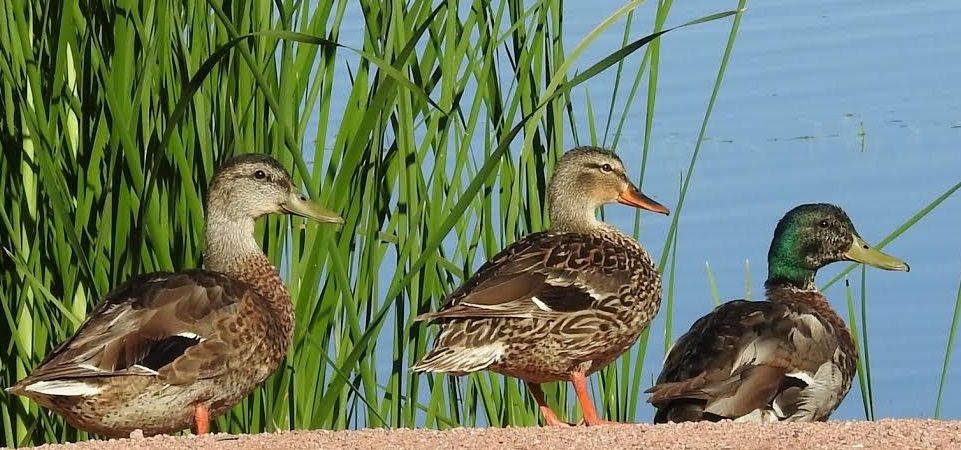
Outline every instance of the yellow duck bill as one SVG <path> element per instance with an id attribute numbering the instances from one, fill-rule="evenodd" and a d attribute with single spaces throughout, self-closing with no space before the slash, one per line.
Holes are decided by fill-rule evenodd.
<path id="1" fill-rule="evenodd" d="M 309 199 L 304 194 L 292 190 L 286 202 L 283 203 L 282 209 L 288 213 L 326 223 L 344 223 L 344 219 L 336 213 Z"/>
<path id="2" fill-rule="evenodd" d="M 857 235 L 854 235 L 852 245 L 844 254 L 847 259 L 886 270 L 910 272 L 910 265 L 899 259 L 873 248 Z"/>

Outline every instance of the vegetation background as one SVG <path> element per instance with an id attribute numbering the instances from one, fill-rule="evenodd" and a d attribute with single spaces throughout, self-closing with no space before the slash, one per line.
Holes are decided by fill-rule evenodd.
<path id="1" fill-rule="evenodd" d="M 460 379 L 412 374 L 406 369 L 431 345 L 432 329 L 410 319 L 434 306 L 489 256 L 522 234 L 545 228 L 544 191 L 553 162 L 572 142 L 617 148 L 622 128 L 643 126 L 645 138 L 636 182 L 643 183 L 658 92 L 659 41 L 648 38 L 672 25 L 719 21 L 730 28 L 728 40 L 715 65 L 716 83 L 705 103 L 699 137 L 683 178 L 666 242 L 647 242 L 665 274 L 666 337 L 655 345 L 670 345 L 677 226 L 698 154 L 736 39 L 746 0 L 732 1 L 700 17 L 671 18 L 672 0 L 627 2 L 572 47 L 564 38 L 563 4 L 559 1 L 359 1 L 364 23 L 344 22 L 349 1 L 127 2 L 11 0 L 0 5 L 0 131 L 3 204 L 0 217 L 0 385 L 7 386 L 26 375 L 55 346 L 74 331 L 85 315 L 111 288 L 136 273 L 197 267 L 201 262 L 205 186 L 218 162 L 235 153 L 264 152 L 279 157 L 308 191 L 348 220 L 339 230 L 273 217 L 257 227 L 257 235 L 288 281 L 298 317 L 294 346 L 281 370 L 214 426 L 222 432 L 255 432 L 279 429 L 379 426 L 531 425 L 537 423 L 536 408 L 521 384 L 487 372 Z M 27 400 L 0 393 L 0 445 L 16 446 L 83 439 L 88 437 Z M 646 333 L 634 350 L 595 378 L 594 388 L 611 418 L 630 421 L 643 403 Z M 587 101 L 587 111 L 572 108 L 572 90 L 606 69 L 617 73 L 612 97 Z M 599 61 L 584 60 L 582 53 L 604 33 L 620 35 L 620 45 Z M 548 387 L 549 400 L 574 419 L 573 397 L 564 385 Z M 364 45 L 354 48 L 338 44 L 342 30 L 360 27 Z M 959 188 L 959 184 L 891 234 L 896 237 Z M 643 125 L 624 123 L 630 108 L 644 108 Z M 854 327 L 865 302 L 848 297 Z M 654 17 L 652 29 L 642 29 L 634 22 L 638 14 Z M 872 416 L 870 389 L 862 389 L 866 417 Z M 871 384 L 867 365 L 860 372 L 862 386 Z M 571 126 L 587 120 L 587 131 Z"/>

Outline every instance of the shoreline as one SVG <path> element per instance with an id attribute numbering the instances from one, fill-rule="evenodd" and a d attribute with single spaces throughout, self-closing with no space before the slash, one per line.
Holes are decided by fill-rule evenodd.
<path id="1" fill-rule="evenodd" d="M 335 431 L 323 430 L 299 430 L 247 435 L 214 434 L 201 436 L 156 436 L 149 438 L 90 441 L 67 444 L 46 444 L 36 448 L 48 450 L 73 449 L 266 449 L 272 448 L 295 449 L 367 449 L 374 448 L 421 449 L 560 448 L 583 449 L 647 448 L 658 449 L 755 449 L 788 448 L 808 449 L 877 448 L 906 449 L 961 448 L 961 421 L 925 419 L 884 419 L 873 422 L 860 421 L 760 424 L 724 422 L 707 422 L 657 425 L 635 424 L 595 427 L 547 428 L 536 427 L 425 429 L 368 429 Z"/>

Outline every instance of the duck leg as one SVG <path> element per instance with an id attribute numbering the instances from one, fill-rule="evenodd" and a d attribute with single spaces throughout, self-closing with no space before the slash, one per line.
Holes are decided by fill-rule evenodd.
<path id="1" fill-rule="evenodd" d="M 618 422 L 604 420 L 599 418 L 587 388 L 586 377 L 584 371 L 575 371 L 571 373 L 571 379 L 582 410 L 583 419 L 583 423 L 589 426 L 605 425 L 618 424 Z"/>
<path id="2" fill-rule="evenodd" d="M 546 425 L 551 426 L 570 426 L 570 424 L 560 419 L 547 404 L 544 394 L 539 384 L 535 383 L 527 382 L 528 387 L 537 404 Z"/>
<path id="3" fill-rule="evenodd" d="M 209 432 L 209 411 L 208 407 L 204 404 L 199 404 L 195 406 L 194 418 L 196 434 L 205 434 Z"/>

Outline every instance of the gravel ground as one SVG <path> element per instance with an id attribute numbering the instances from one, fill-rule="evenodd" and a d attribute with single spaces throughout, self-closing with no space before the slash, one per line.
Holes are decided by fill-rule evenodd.
<path id="1" fill-rule="evenodd" d="M 961 421 L 911 420 L 883 420 L 875 422 L 839 422 L 795 424 L 686 423 L 653 426 L 645 424 L 598 427 L 550 428 L 462 428 L 444 431 L 401 429 L 373 429 L 350 431 L 299 431 L 252 435 L 160 436 L 150 438 L 109 440 L 60 445 L 43 445 L 40 449 L 275 449 L 436 449 L 549 448 L 599 449 L 640 448 L 663 449 L 771 449 L 779 448 L 802 449 L 961 449 Z"/>

